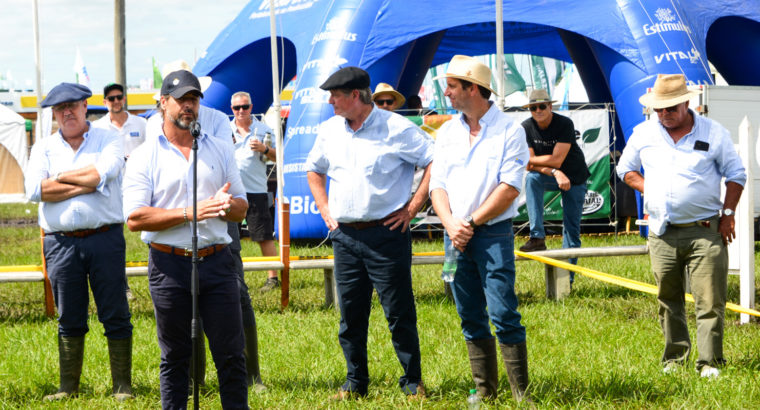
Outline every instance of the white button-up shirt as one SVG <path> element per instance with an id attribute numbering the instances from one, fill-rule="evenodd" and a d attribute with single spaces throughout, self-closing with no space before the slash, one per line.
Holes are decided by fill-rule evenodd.
<path id="1" fill-rule="evenodd" d="M 235 158 L 246 193 L 267 193 L 267 189 L 266 156 L 262 153 L 251 150 L 249 144 L 252 139 L 256 139 L 263 143 L 264 137 L 267 132 L 271 134 L 271 140 L 270 145 L 272 149 L 276 148 L 273 132 L 270 127 L 254 118 L 250 127 L 250 132 L 244 136 L 239 133 L 234 119 L 229 123 L 232 131 L 235 137 Z"/>
<path id="2" fill-rule="evenodd" d="M 481 130 L 471 147 L 469 142 L 470 129 L 462 114 L 457 115 L 442 126 L 437 133 L 434 159 L 429 190 L 442 189 L 447 192 L 452 215 L 457 218 L 464 218 L 480 207 L 501 182 L 521 191 L 523 176 L 530 156 L 523 127 L 498 110 L 494 103 L 490 108 L 479 121 Z M 503 213 L 489 220 L 486 224 L 492 224 L 515 217 L 517 213 L 518 204 L 514 201 Z"/>
<path id="3" fill-rule="evenodd" d="M 649 215 L 649 228 L 655 235 L 663 235 L 668 223 L 686 223 L 709 218 L 716 215 L 722 207 L 720 184 L 723 177 L 729 182 L 734 182 L 743 186 L 747 180 L 745 170 L 732 142 L 729 132 L 717 122 L 697 115 L 691 110 L 694 121 L 694 128 L 676 144 L 656 117 L 636 126 L 628 141 L 617 166 L 617 173 L 622 180 L 627 172 L 644 170 L 644 208 Z"/>
<path id="4" fill-rule="evenodd" d="M 339 222 L 369 221 L 383 218 L 402 207 L 410 198 L 415 166 L 426 167 L 433 159 L 433 144 L 430 138 L 409 120 L 400 115 L 374 107 L 360 128 L 354 132 L 344 117 L 335 115 L 321 124 L 315 143 L 306 160 L 306 170 L 327 175 L 329 180 L 328 206 L 332 217 Z"/>
<path id="5" fill-rule="evenodd" d="M 122 140 L 125 155 L 129 156 L 134 149 L 145 141 L 146 133 L 146 125 L 147 121 L 143 118 L 127 112 L 127 119 L 121 128 L 111 122 L 110 113 L 108 113 L 96 121 L 92 122 L 93 127 L 111 130 L 119 134 Z"/>
<path id="6" fill-rule="evenodd" d="M 120 137 L 114 132 L 95 128 L 91 126 L 84 136 L 84 140 L 76 152 L 64 139 L 60 130 L 46 138 L 38 140 L 34 145 L 25 172 L 25 188 L 27 197 L 31 201 L 39 202 L 39 225 L 47 232 L 69 231 L 83 229 L 91 229 L 110 224 L 123 222 L 122 210 L 121 181 L 124 156 Z M 62 172 L 84 168 L 93 164 L 101 177 L 95 192 L 79 195 L 66 200 L 55 202 L 41 202 L 41 184 L 43 180 Z"/>
<path id="7" fill-rule="evenodd" d="M 148 138 L 145 143 L 136 149 L 127 164 L 123 190 L 125 220 L 137 209 L 143 207 L 153 207 L 167 209 L 182 208 L 192 206 L 193 194 L 193 153 L 188 159 L 162 134 L 155 138 Z M 235 198 L 247 198 L 235 162 L 231 144 L 223 142 L 220 138 L 211 137 L 207 134 L 202 134 L 198 139 L 198 169 L 197 173 L 198 185 L 197 197 L 199 201 L 211 197 L 227 182 L 232 183 L 228 193 Z M 141 236 L 142 240 L 147 243 L 155 242 L 176 247 L 188 249 L 192 247 L 192 227 L 190 223 L 176 225 L 163 231 L 151 232 L 144 231 Z M 200 221 L 198 225 L 198 247 L 201 248 L 216 244 L 230 243 L 231 239 L 227 232 L 227 221 L 217 217 Z"/>

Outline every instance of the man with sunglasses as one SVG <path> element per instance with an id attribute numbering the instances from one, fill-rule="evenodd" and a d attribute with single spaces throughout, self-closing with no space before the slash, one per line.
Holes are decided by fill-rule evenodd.
<path id="1" fill-rule="evenodd" d="M 570 118 L 552 112 L 552 103 L 557 102 L 551 100 L 546 90 L 538 89 L 531 92 L 528 105 L 523 106 L 530 109 L 531 117 L 521 124 L 525 128 L 530 157 L 525 184 L 526 199 L 530 228 L 530 240 L 519 249 L 524 252 L 545 250 L 544 209 L 544 191 L 560 191 L 562 199 L 563 227 L 563 248 L 581 248 L 580 225 L 586 191 L 586 182 L 590 175 L 583 152 L 577 144 L 574 124 Z M 577 258 L 571 258 L 570 263 L 577 264 Z M 575 275 L 571 271 L 570 279 L 571 285 Z"/>
<path id="2" fill-rule="evenodd" d="M 112 83 L 105 86 L 103 92 L 104 97 L 103 102 L 108 110 L 108 114 L 93 122 L 92 125 L 97 128 L 112 130 L 119 134 L 122 138 L 125 156 L 127 158 L 134 149 L 145 141 L 147 121 L 143 118 L 129 113 L 125 108 L 125 98 L 124 87 L 120 84 Z"/>
<path id="3" fill-rule="evenodd" d="M 388 111 L 393 111 L 400 108 L 405 103 L 405 98 L 389 84 L 381 82 L 376 87 L 375 91 L 372 95 L 372 99 L 375 105 L 379 108 Z"/>
<path id="4" fill-rule="evenodd" d="M 664 373 L 672 373 L 688 361 L 691 349 L 684 299 L 686 283 L 690 285 L 695 302 L 698 356 L 695 365 L 701 377 L 715 378 L 720 374 L 719 367 L 725 363 L 723 355 L 723 336 L 727 286 L 728 262 L 727 246 L 735 237 L 734 213 L 746 181 L 745 170 L 733 144 L 729 131 L 713 120 L 698 115 L 689 108 L 689 100 L 702 92 L 688 90 L 684 74 L 665 75 L 659 74 L 652 91 L 639 98 L 641 104 L 655 111 L 656 117 L 635 126 L 617 166 L 618 176 L 633 188 L 645 195 L 644 210 L 648 215 L 648 243 L 652 270 L 658 285 L 659 318 L 666 344 L 662 357 Z M 721 201 L 721 181 L 725 177 L 725 198 Z"/>
<path id="5" fill-rule="evenodd" d="M 235 118 L 229 123 L 232 130 L 235 147 L 235 157 L 247 195 L 249 206 L 246 217 L 250 240 L 258 242 L 263 256 L 277 256 L 277 250 L 273 239 L 274 229 L 274 221 L 270 212 L 271 202 L 267 187 L 267 170 L 266 161 L 276 161 L 276 149 L 273 138 L 270 146 L 264 144 L 264 139 L 266 134 L 274 135 L 270 127 L 254 118 L 251 113 L 252 100 L 250 94 L 240 90 L 231 96 L 231 108 Z M 260 289 L 262 293 L 270 291 L 280 286 L 277 270 L 269 270 L 267 280 Z"/>
<path id="6" fill-rule="evenodd" d="M 107 339 L 113 385 L 113 394 L 119 401 L 132 398 L 131 377 L 132 325 L 125 289 L 125 242 L 123 230 L 121 183 L 124 158 L 121 140 L 115 132 L 94 128 L 86 119 L 87 99 L 92 94 L 88 88 L 79 84 L 61 83 L 52 89 L 41 103 L 41 107 L 51 107 L 59 129 L 53 134 L 34 143 L 25 173 L 25 188 L 28 199 L 39 203 L 39 224 L 44 232 L 43 251 L 58 313 L 58 339 L 60 387 L 57 393 L 45 396 L 45 401 L 65 399 L 78 393 L 88 324 L 89 284 L 96 305 L 98 318 L 103 325 Z"/>

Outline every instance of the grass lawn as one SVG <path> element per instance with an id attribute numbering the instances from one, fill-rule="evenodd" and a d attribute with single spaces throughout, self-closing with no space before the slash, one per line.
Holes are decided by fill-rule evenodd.
<path id="1" fill-rule="evenodd" d="M 692 362 L 677 374 L 663 375 L 659 361 L 663 345 L 654 296 L 608 285 L 578 275 L 571 296 L 558 302 L 545 299 L 543 266 L 536 262 L 526 261 L 517 263 L 517 291 L 528 336 L 529 366 L 534 399 L 538 408 L 706 408 L 748 409 L 760 407 L 760 329 L 756 324 L 738 325 L 739 314 L 727 312 L 724 348 L 728 364 L 719 380 L 699 379 Z M 401 372 L 381 308 L 375 297 L 370 323 L 369 356 L 371 383 L 368 398 L 345 403 L 330 403 L 327 398 L 344 382 L 345 363 L 337 338 L 339 315 L 334 309 L 323 307 L 323 276 L 321 271 L 291 271 L 291 305 L 282 312 L 279 307 L 279 291 L 262 295 L 256 290 L 265 282 L 265 272 L 249 272 L 246 277 L 257 318 L 262 376 L 269 389 L 262 394 L 248 393 L 251 408 L 463 408 L 472 384 L 465 346 L 455 307 L 444 295 L 439 266 L 414 266 L 413 272 L 422 354 L 423 375 L 430 397 L 422 403 L 408 403 L 396 385 Z M 42 283 L 0 283 L 0 408 L 160 408 L 158 365 L 159 353 L 147 277 L 129 279 L 136 298 L 131 307 L 134 328 L 133 379 L 136 399 L 120 406 L 109 397 L 111 386 L 106 341 L 91 302 L 90 332 L 87 339 L 80 397 L 54 405 L 41 402 L 42 397 L 55 391 L 58 385 L 57 323 L 44 315 Z M 39 231 L 38 227 L 0 227 L 1 264 L 40 264 Z M 579 265 L 652 284 L 648 256 L 580 259 Z M 212 358 L 208 353 L 207 386 L 201 392 L 201 408 L 219 408 L 218 389 Z M 583 247 L 645 244 L 639 236 L 583 236 Z M 482 408 L 514 408 L 504 367 L 500 364 L 500 397 Z M 135 233 L 128 233 L 128 260 L 145 260 L 146 248 Z M 291 252 L 296 255 L 323 255 L 331 253 L 330 247 L 296 243 Z M 442 250 L 441 239 L 414 241 L 414 252 Z M 0 218 L 19 217 L 30 205 L 1 206 Z M 739 301 L 739 277 L 729 277 L 729 301 Z M 258 248 L 245 240 L 243 256 L 258 256 Z M 694 306 L 687 306 L 694 341 Z M 560 237 L 548 240 L 549 248 L 560 248 Z"/>

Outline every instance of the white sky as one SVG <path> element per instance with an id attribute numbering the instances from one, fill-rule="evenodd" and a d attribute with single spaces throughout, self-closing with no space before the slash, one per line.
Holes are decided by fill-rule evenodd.
<path id="1" fill-rule="evenodd" d="M 216 37 L 239 13 L 249 0 L 206 1 L 202 0 L 125 0 L 127 83 L 137 86 L 144 79 L 152 78 L 151 57 L 155 57 L 159 68 L 165 63 L 182 58 L 192 66 Z M 115 76 L 113 39 L 114 5 L 112 0 L 38 0 L 41 50 L 43 93 L 62 81 L 75 82 L 74 64 L 77 46 L 90 76 L 92 92 L 101 92 L 104 85 L 113 81 Z M 0 0 L 0 73 L 6 81 L 0 81 L 0 86 L 12 86 L 16 88 L 31 89 L 35 87 L 35 72 L 33 18 L 33 0 Z"/>

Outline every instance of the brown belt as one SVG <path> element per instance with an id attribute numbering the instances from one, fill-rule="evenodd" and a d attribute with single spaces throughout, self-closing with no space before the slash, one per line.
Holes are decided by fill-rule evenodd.
<path id="1" fill-rule="evenodd" d="M 112 228 L 121 227 L 123 224 L 113 224 L 109 225 L 104 225 L 98 228 L 92 229 L 86 229 L 70 231 L 46 232 L 45 235 L 58 235 L 68 237 L 72 237 L 83 238 L 88 237 L 97 233 L 106 232 Z"/>
<path id="2" fill-rule="evenodd" d="M 712 218 L 704 220 L 700 220 L 692 222 L 684 223 L 670 223 L 666 224 L 671 227 L 680 228 L 685 228 L 697 226 L 702 226 L 708 228 L 711 226 L 711 220 L 720 218 L 717 216 L 712 217 Z"/>
<path id="3" fill-rule="evenodd" d="M 192 249 L 188 249 L 175 247 L 158 243 L 154 243 L 150 243 L 150 247 L 158 251 L 165 253 L 181 256 L 188 257 L 192 257 Z M 217 244 L 202 248 L 197 250 L 197 256 L 201 258 L 212 255 L 219 252 L 228 246 L 226 244 Z"/>
<path id="4" fill-rule="evenodd" d="M 369 228 L 376 227 L 381 225 L 391 217 L 389 216 L 383 217 L 385 218 L 375 220 L 367 221 L 352 222 L 348 223 L 340 222 L 339 224 L 343 226 L 349 227 L 357 230 L 361 230 Z"/>

